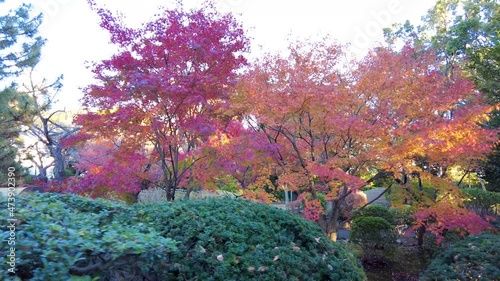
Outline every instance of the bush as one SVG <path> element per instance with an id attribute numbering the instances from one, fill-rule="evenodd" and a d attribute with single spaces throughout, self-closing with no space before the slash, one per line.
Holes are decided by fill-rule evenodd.
<path id="1" fill-rule="evenodd" d="M 165 269 L 165 280 L 364 280 L 364 274 L 360 265 L 354 256 L 340 245 L 333 243 L 324 236 L 319 227 L 288 212 L 272 207 L 239 199 L 214 199 L 192 200 L 144 205 L 135 205 L 129 214 L 146 224 L 156 226 L 156 230 L 164 234 L 164 236 L 180 242 L 177 251 L 171 255 L 171 261 Z"/>
<path id="2" fill-rule="evenodd" d="M 436 257 L 420 278 L 421 281 L 431 281 L 458 280 L 462 281 L 471 280 L 500 280 L 500 239 L 498 235 L 486 234 L 478 236 L 472 236 L 462 241 L 458 242 Z"/>
<path id="3" fill-rule="evenodd" d="M 394 248 L 396 237 L 391 224 L 384 219 L 379 217 L 371 217 L 368 216 L 364 217 L 358 217 L 354 219 L 351 225 L 351 230 L 350 241 L 361 246 L 365 258 L 371 258 L 375 259 L 383 257 L 383 256 Z"/>
<path id="4" fill-rule="evenodd" d="M 355 216 L 355 218 L 360 217 L 377 217 L 385 219 L 385 220 L 391 224 L 394 222 L 394 216 L 392 212 L 390 211 L 388 207 L 378 204 L 371 204 L 358 212 Z"/>
<path id="5" fill-rule="evenodd" d="M 16 203 L 16 218 L 20 221 L 16 228 L 16 256 L 17 276 L 25 280 L 89 280 L 100 277 L 99 281 L 114 280 L 364 280 L 365 276 L 357 259 L 340 245 L 333 243 L 325 237 L 317 226 L 287 212 L 269 206 L 241 200 L 215 199 L 128 205 L 102 200 L 93 200 L 76 196 L 45 193 L 34 193 L 19 197 Z M 2 243 L 1 254 L 6 258 L 10 249 L 7 243 Z M 8 228 L 2 227 L 4 234 L 3 240 L 7 240 L 10 233 Z M 2 204 L 3 217 L 8 217 L 6 202 Z"/>
<path id="6" fill-rule="evenodd" d="M 15 209 L 8 210 L 6 198 L 0 203 L 3 220 L 11 217 L 9 212 L 13 210 L 13 217 L 17 220 L 15 224 L 15 231 L 11 231 L 10 222 L 2 224 L 2 241 L 12 241 L 12 243 L 2 243 L 0 250 L 2 257 L 8 257 L 8 262 L 14 261 L 9 258 L 15 254 L 16 276 L 24 280 L 72 280 L 78 276 L 95 276 L 108 277 L 139 272 L 147 274 L 160 263 L 167 261 L 168 254 L 175 249 L 175 242 L 171 239 L 160 236 L 153 228 L 137 221 L 129 220 L 127 224 L 123 224 L 114 218 L 120 213 L 126 213 L 127 205 L 103 200 L 93 200 L 73 195 L 63 195 L 51 193 L 40 193 L 34 192 L 15 197 Z M 11 251 L 12 246 L 16 251 Z"/>

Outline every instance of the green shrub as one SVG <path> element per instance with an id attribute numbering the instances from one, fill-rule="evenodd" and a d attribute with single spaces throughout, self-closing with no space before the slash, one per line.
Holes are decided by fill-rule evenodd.
<path id="1" fill-rule="evenodd" d="M 479 215 L 483 217 L 488 216 L 498 216 L 500 213 L 500 193 L 496 192 L 485 191 L 480 189 L 462 189 L 469 197 L 466 203 L 467 207 L 475 212 Z"/>
<path id="2" fill-rule="evenodd" d="M 371 217 L 367 216 L 365 217 L 358 217 L 354 219 L 351 225 L 351 231 L 350 240 L 352 243 L 360 245 L 363 250 L 364 256 L 366 258 L 379 258 L 384 256 L 394 248 L 396 237 L 391 224 L 384 219 L 379 217 Z"/>
<path id="3" fill-rule="evenodd" d="M 194 200 L 133 206 L 132 212 L 123 216 L 124 222 L 130 215 L 146 224 L 154 225 L 164 236 L 180 242 L 177 252 L 171 254 L 171 263 L 165 268 L 166 280 L 314 280 L 364 280 L 364 274 L 360 265 L 354 256 L 340 245 L 333 243 L 324 236 L 319 227 L 290 213 L 276 208 L 239 199 L 214 199 Z"/>
<path id="4" fill-rule="evenodd" d="M 423 274 L 420 279 L 422 281 L 434 281 L 457 280 L 463 281 L 474 280 L 500 280 L 500 239 L 498 235 L 486 234 L 478 236 L 471 236 L 462 241 L 458 242 L 437 256 Z"/>
<path id="5" fill-rule="evenodd" d="M 45 193 L 35 193 L 17 197 L 16 218 L 20 221 L 16 228 L 16 256 L 17 276 L 24 280 L 98 280 L 162 280 L 365 280 L 365 276 L 357 259 L 343 247 L 328 240 L 317 226 L 287 212 L 265 205 L 242 200 L 215 199 L 128 205 L 102 200 L 93 200 L 76 196 Z M 6 258 L 9 250 L 7 243 L 2 243 L 0 253 Z M 4 199 L 1 205 L 4 219 L 8 217 L 7 207 Z M 10 235 L 9 229 L 3 226 L 3 241 Z"/>
<path id="6" fill-rule="evenodd" d="M 15 244 L 3 243 L 0 247 L 0 255 L 11 262 L 10 256 L 15 255 L 16 276 L 24 280 L 75 280 L 71 276 L 81 275 L 86 276 L 116 276 L 122 274 L 128 275 L 132 272 L 148 272 L 158 264 L 167 261 L 168 254 L 175 249 L 175 242 L 171 239 L 160 236 L 154 229 L 131 219 L 127 224 L 118 223 L 115 219 L 116 214 L 126 212 L 127 206 L 119 203 L 102 200 L 93 200 L 77 196 L 35 192 L 17 196 L 13 216 L 17 221 L 13 232 L 7 227 L 11 223 L 5 221 L 11 218 L 7 205 L 7 198 L 1 198 L 2 234 L 2 241 L 8 241 L 10 236 Z M 11 251 L 12 246 L 15 250 Z"/>
<path id="7" fill-rule="evenodd" d="M 377 217 L 385 219 L 386 221 L 390 223 L 390 224 L 394 222 L 394 215 L 388 207 L 378 204 L 371 204 L 358 212 L 355 216 L 355 218 L 362 217 Z"/>

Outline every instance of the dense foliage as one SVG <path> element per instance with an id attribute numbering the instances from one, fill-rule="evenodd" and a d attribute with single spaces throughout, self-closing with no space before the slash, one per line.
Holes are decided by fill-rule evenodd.
<path id="1" fill-rule="evenodd" d="M 394 247 L 396 238 L 395 233 L 391 224 L 381 217 L 361 216 L 354 219 L 351 225 L 351 232 L 350 241 L 361 246 L 363 250 L 363 256 L 366 258 L 374 259 L 382 257 Z"/>
<path id="2" fill-rule="evenodd" d="M 500 128 L 500 113 L 498 106 L 500 99 L 500 70 L 500 40 L 498 31 L 500 27 L 500 2 L 485 0 L 437 0 L 435 4 L 423 18 L 423 24 L 415 27 L 409 22 L 398 26 L 397 30 L 385 29 L 386 40 L 391 44 L 398 41 L 410 42 L 419 49 L 432 51 L 437 53 L 442 63 L 441 68 L 443 72 L 452 75 L 462 68 L 474 83 L 477 89 L 484 93 L 489 103 L 497 108 L 491 112 L 488 124 L 491 128 Z M 481 172 L 482 176 L 486 181 L 488 190 L 498 191 L 500 187 L 500 146 L 497 145 L 484 161 L 468 163 L 462 167 L 470 171 Z"/>
<path id="3" fill-rule="evenodd" d="M 441 61 L 433 52 L 423 52 L 407 44 L 399 51 L 387 48 L 378 48 L 369 53 L 363 60 L 347 62 L 352 67 L 346 68 L 344 62 L 345 48 L 325 39 L 319 43 L 304 42 L 292 43 L 285 55 L 268 55 L 257 61 L 241 80 L 241 88 L 234 100 L 237 108 L 241 110 L 251 128 L 265 136 L 268 143 L 273 145 L 274 163 L 279 185 L 299 193 L 299 199 L 304 200 L 304 213 L 306 217 L 319 223 L 325 233 L 335 235 L 340 208 L 348 195 L 378 179 L 391 177 L 398 181 L 394 189 L 405 189 L 411 175 L 420 175 L 431 180 L 439 174 L 430 172 L 429 167 L 467 163 L 482 156 L 489 151 L 496 138 L 496 133 L 480 126 L 491 109 L 485 102 L 484 97 L 473 89 L 473 84 L 459 73 L 448 76 L 440 71 Z M 323 197 L 330 204 L 320 204 Z"/>
<path id="4" fill-rule="evenodd" d="M 433 281 L 456 280 L 464 281 L 469 280 L 500 280 L 500 238 L 498 235 L 486 234 L 479 236 L 472 236 L 462 241 L 455 244 L 447 250 L 436 257 L 431 264 L 423 274 L 420 279 L 422 281 Z"/>
<path id="5" fill-rule="evenodd" d="M 41 23 L 41 15 L 34 16 L 30 5 L 23 4 L 16 9 L 8 12 L 0 17 L 0 81 L 2 85 L 0 88 L 0 182 L 6 185 L 8 167 L 16 168 L 16 180 L 20 179 L 22 169 L 17 160 L 18 149 L 22 146 L 22 142 L 19 137 L 21 130 L 21 125 L 24 125 L 29 117 L 33 112 L 33 101 L 30 96 L 18 91 L 18 85 L 11 81 L 24 70 L 34 67 L 38 62 L 40 58 L 40 51 L 45 41 L 38 34 L 38 27 Z M 0 1 L 0 5 L 4 5 L 4 1 Z"/>
<path id="6" fill-rule="evenodd" d="M 2 257 L 8 257 L 9 263 L 12 254 L 11 247 L 15 249 L 15 264 L 17 268 L 16 275 L 24 280 L 67 280 L 73 275 L 88 275 L 106 277 L 115 277 L 133 272 L 138 272 L 148 276 L 155 276 L 154 268 L 168 260 L 167 254 L 175 249 L 175 243 L 172 239 L 163 237 L 152 227 L 136 220 L 132 217 L 126 222 L 115 220 L 118 213 L 126 212 L 128 207 L 122 204 L 103 200 L 93 200 L 73 195 L 62 195 L 47 193 L 31 193 L 16 197 L 15 222 L 14 240 L 7 240 L 13 235 L 6 221 L 9 216 L 6 200 L 2 200 L 2 241 L 14 241 L 14 243 L 2 243 L 0 250 Z"/>
<path id="7" fill-rule="evenodd" d="M 169 280 L 318 280 L 363 280 L 363 273 L 355 257 L 337 244 L 333 243 L 326 238 L 318 227 L 287 212 L 262 204 L 258 204 L 243 200 L 213 199 L 205 200 L 192 200 L 169 203 L 149 204 L 133 206 L 128 214 L 123 214 L 123 219 L 132 216 L 146 224 L 156 225 L 156 230 L 168 237 L 180 242 L 178 249 L 171 257 L 171 262 L 167 269 Z"/>
<path id="8" fill-rule="evenodd" d="M 173 9 L 166 9 L 139 28 L 133 29 L 126 26 L 122 18 L 99 6 L 93 1 L 89 1 L 92 7 L 100 17 L 100 25 L 110 33 L 111 42 L 117 46 L 119 52 L 110 58 L 94 64 L 92 70 L 96 83 L 90 85 L 84 89 L 83 107 L 87 110 L 74 120 L 83 129 L 72 140 L 81 147 L 103 145 L 106 157 L 98 156 L 98 161 L 91 157 L 75 166 L 81 171 L 86 171 L 86 176 L 71 182 L 68 187 L 72 192 L 89 193 L 101 188 L 111 189 L 122 193 L 127 192 L 136 193 L 149 184 L 159 186 L 166 190 L 168 199 L 173 201 L 177 187 L 187 185 L 186 178 L 193 180 L 192 169 L 201 158 L 200 151 L 219 130 L 223 130 L 230 119 L 224 117 L 231 87 L 236 83 L 236 71 L 247 62 L 241 54 L 247 50 L 247 40 L 239 23 L 229 14 L 220 14 L 210 3 L 198 10 L 185 10 L 181 7 Z"/>
<path id="9" fill-rule="evenodd" d="M 24 279 L 37 280 L 66 280 L 80 276 L 99 277 L 104 280 L 160 280 L 364 280 L 364 274 L 356 258 L 340 246 L 328 240 L 318 227 L 287 212 L 264 205 L 242 200 L 218 199 L 127 205 L 98 199 L 94 200 L 73 195 L 45 194 L 33 193 L 18 197 L 16 216 L 15 248 L 17 276 Z M 12 246 L 2 242 L 1 255 L 7 257 Z M 7 240 L 11 231 L 4 225 L 2 240 Z M 4 220 L 8 217 L 7 206 L 4 202 L 1 206 Z"/>
<path id="10" fill-rule="evenodd" d="M 355 218 L 358 217 L 377 217 L 385 219 L 387 222 L 392 223 L 394 222 L 394 215 L 388 207 L 378 204 L 372 204 L 362 209 L 358 212 L 356 213 Z"/>
<path id="11" fill-rule="evenodd" d="M 484 191 L 480 189 L 462 189 L 468 195 L 468 199 L 465 203 L 467 207 L 482 217 L 490 216 L 494 217 L 500 215 L 500 193 L 496 192 L 488 191 Z"/>

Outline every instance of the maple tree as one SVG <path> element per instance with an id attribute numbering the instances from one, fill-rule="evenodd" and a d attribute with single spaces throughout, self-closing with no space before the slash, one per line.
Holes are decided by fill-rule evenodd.
<path id="1" fill-rule="evenodd" d="M 442 63 L 441 68 L 445 73 L 451 75 L 456 71 L 466 70 L 467 75 L 486 96 L 490 104 L 494 105 L 499 103 L 499 65 L 500 51 L 498 30 L 500 26 L 500 3 L 496 1 L 470 0 L 438 0 L 423 18 L 423 24 L 414 27 L 408 20 L 404 25 L 396 25 L 392 28 L 386 28 L 384 31 L 387 42 L 392 45 L 396 42 L 409 42 L 419 49 L 436 52 Z M 481 165 L 472 168 L 467 165 L 463 166 L 464 176 L 473 172 L 477 173 L 481 181 L 486 180 L 488 189 L 494 190 L 498 188 L 499 170 L 499 150 L 497 146 L 496 148 Z M 500 117 L 498 108 L 490 113 L 491 119 L 488 124 L 498 129 Z"/>
<path id="2" fill-rule="evenodd" d="M 107 140 L 115 144 L 119 158 L 136 155 L 145 159 L 141 173 L 158 168 L 161 176 L 152 183 L 165 189 L 169 200 L 173 200 L 177 189 L 190 171 L 203 156 L 199 153 L 211 136 L 228 121 L 221 112 L 228 106 L 228 95 L 236 80 L 236 70 L 247 62 L 242 55 L 247 49 L 247 41 L 240 26 L 231 15 L 220 15 L 210 3 L 201 9 L 185 11 L 180 8 L 164 11 L 153 20 L 135 29 L 129 28 L 124 25 L 121 17 L 116 17 L 109 11 L 98 7 L 93 1 L 88 1 L 101 18 L 101 26 L 111 34 L 111 42 L 119 47 L 119 51 L 109 59 L 94 64 L 92 70 L 98 82 L 87 87 L 82 101 L 87 113 L 79 115 L 74 121 L 83 128 L 72 143 L 95 139 Z M 129 175 L 120 171 L 124 166 L 111 164 L 103 167 L 104 170 L 113 170 L 115 175 L 121 174 L 122 179 Z M 126 191 L 139 191 L 141 187 L 139 182 L 130 180 Z M 124 189 L 116 185 L 118 191 Z"/>
<path id="3" fill-rule="evenodd" d="M 93 198 L 126 198 L 125 194 L 137 194 L 140 187 L 144 182 L 152 181 L 157 178 L 159 173 L 158 169 L 150 169 L 144 172 L 144 168 L 147 164 L 147 159 L 145 155 L 128 151 L 123 151 L 123 147 L 118 146 L 109 140 L 103 139 L 93 139 L 75 147 L 75 157 L 79 161 L 72 166 L 77 172 L 78 175 L 67 179 L 61 184 L 54 183 L 52 184 L 55 190 L 67 191 L 92 197 Z M 63 144 L 67 146 L 67 142 Z"/>
<path id="4" fill-rule="evenodd" d="M 273 161 L 273 152 L 270 144 L 266 143 L 262 135 L 255 132 L 255 131 L 244 128 L 241 122 L 234 121 L 227 125 L 225 130 L 210 138 L 209 142 L 209 146 L 205 147 L 203 152 L 206 156 L 194 170 L 194 178 L 199 186 L 210 189 L 214 189 L 229 178 L 235 181 L 236 186 L 234 191 L 241 192 L 242 197 L 263 202 L 270 203 L 275 199 L 272 195 L 265 191 L 265 188 L 273 185 L 270 178 L 274 170 L 271 164 Z"/>
<path id="5" fill-rule="evenodd" d="M 484 217 L 480 216 L 472 210 L 466 208 L 467 196 L 463 191 L 455 186 L 450 180 L 436 176 L 428 172 L 423 172 L 419 173 L 414 173 L 413 177 L 417 177 L 419 181 L 415 182 L 410 178 L 405 182 L 400 183 L 400 188 L 392 190 L 389 196 L 394 208 L 403 209 L 412 213 L 413 224 L 409 233 L 414 233 L 416 237 L 418 246 L 423 246 L 427 231 L 435 236 L 438 245 L 447 238 L 449 234 L 457 234 L 461 236 L 472 235 L 478 234 L 485 230 L 493 228 L 489 222 L 494 219 L 488 216 Z"/>
<path id="6" fill-rule="evenodd" d="M 490 131 L 480 125 L 486 118 L 491 107 L 484 104 L 482 95 L 473 89 L 473 84 L 456 73 L 453 79 L 440 72 L 437 57 L 429 52 L 418 52 L 409 45 L 398 52 L 390 49 L 376 48 L 360 61 L 346 61 L 343 46 L 322 43 L 298 43 L 290 44 L 287 56 L 268 55 L 258 61 L 242 80 L 239 108 L 245 109 L 246 122 L 256 131 L 266 136 L 268 142 L 273 144 L 276 163 L 280 168 L 278 183 L 301 193 L 299 199 L 303 201 L 305 206 L 304 214 L 310 219 L 317 221 L 325 233 L 335 239 L 340 208 L 348 195 L 379 178 L 391 175 L 399 181 L 413 172 L 425 172 L 425 167 L 416 165 L 419 159 L 424 159 L 428 166 L 437 165 L 444 167 L 460 161 L 468 161 L 479 158 L 490 149 L 495 140 L 496 131 Z M 322 198 L 329 203 L 323 205 Z"/>

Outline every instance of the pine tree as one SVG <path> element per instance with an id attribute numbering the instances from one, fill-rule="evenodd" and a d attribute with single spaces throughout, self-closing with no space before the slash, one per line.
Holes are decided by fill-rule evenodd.
<path id="1" fill-rule="evenodd" d="M 23 122 L 28 118 L 33 109 L 33 101 L 27 94 L 23 94 L 17 91 L 16 79 L 22 72 L 25 69 L 34 67 L 38 62 L 40 58 L 40 51 L 45 41 L 38 34 L 38 28 L 42 20 L 41 14 L 37 16 L 31 16 L 32 6 L 24 4 L 14 10 L 10 10 L 6 15 L 0 16 L 0 83 L 1 87 L 0 94 L 0 181 L 2 184 L 6 182 L 8 167 L 13 167 L 17 170 L 21 169 L 20 165 L 16 160 L 17 152 L 18 148 L 21 144 L 19 136 Z M 20 171 L 15 175 L 20 176 Z M 1 4 L 5 0 L 0 0 Z"/>

